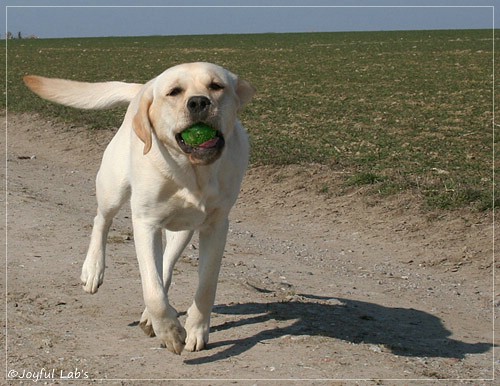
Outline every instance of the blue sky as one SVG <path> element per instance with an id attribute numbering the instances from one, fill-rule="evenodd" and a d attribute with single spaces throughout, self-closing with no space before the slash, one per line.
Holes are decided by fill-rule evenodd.
<path id="1" fill-rule="evenodd" d="M 495 5 L 500 5 L 500 0 L 385 0 L 331 1 L 321 0 L 309 1 L 303 0 L 275 1 L 251 0 L 216 1 L 106 0 L 3 0 L 6 18 L 1 18 L 0 29 L 3 37 L 7 30 L 16 36 L 20 30 L 24 36 L 33 34 L 42 38 L 69 37 L 173 35 L 198 34 L 343 31 L 413 30 L 418 29 L 448 29 L 493 28 Z M 500 20 L 495 25 L 500 27 Z"/>

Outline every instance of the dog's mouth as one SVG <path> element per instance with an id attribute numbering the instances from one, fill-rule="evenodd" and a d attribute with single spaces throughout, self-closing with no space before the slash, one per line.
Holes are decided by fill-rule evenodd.
<path id="1" fill-rule="evenodd" d="M 201 143 L 191 144 L 186 143 L 186 141 L 183 137 L 183 133 L 190 128 L 186 128 L 175 136 L 177 142 L 180 149 L 189 156 L 190 161 L 195 164 L 207 165 L 217 160 L 220 156 L 224 147 L 225 143 L 224 137 L 220 131 L 216 130 L 214 137 L 206 140 Z"/>

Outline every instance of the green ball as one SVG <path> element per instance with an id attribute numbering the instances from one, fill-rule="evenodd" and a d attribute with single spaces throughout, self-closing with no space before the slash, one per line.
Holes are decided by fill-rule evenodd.
<path id="1" fill-rule="evenodd" d="M 184 142 L 188 145 L 194 147 L 198 146 L 204 143 L 213 139 L 217 136 L 217 131 L 209 126 L 202 123 L 198 123 L 181 132 L 181 136 Z"/>

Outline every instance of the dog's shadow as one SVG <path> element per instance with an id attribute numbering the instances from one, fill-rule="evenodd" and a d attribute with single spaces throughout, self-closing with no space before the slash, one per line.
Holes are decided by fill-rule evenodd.
<path id="1" fill-rule="evenodd" d="M 208 355 L 194 359 L 186 359 L 185 364 L 200 364 L 214 362 L 238 355 L 265 341 L 287 336 L 319 336 L 341 340 L 357 344 L 374 344 L 381 350 L 389 351 L 396 355 L 413 357 L 434 357 L 463 359 L 467 354 L 477 354 L 486 352 L 494 346 L 490 343 L 466 343 L 450 338 L 451 332 L 445 328 L 441 320 L 437 317 L 428 313 L 414 309 L 392 308 L 371 303 L 339 298 L 331 298 L 302 294 L 292 301 L 264 303 L 251 303 L 215 306 L 213 311 L 218 314 L 241 316 L 236 320 L 212 326 L 211 331 L 215 332 L 252 324 L 262 324 L 275 320 L 279 326 L 279 321 L 291 321 L 284 326 L 263 330 L 252 336 L 239 339 L 214 342 L 208 345 Z M 226 346 L 226 348 L 210 356 L 211 349 Z"/>

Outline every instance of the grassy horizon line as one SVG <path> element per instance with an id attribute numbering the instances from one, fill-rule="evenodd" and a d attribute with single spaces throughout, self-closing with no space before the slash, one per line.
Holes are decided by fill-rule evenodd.
<path id="1" fill-rule="evenodd" d="M 15 35 L 10 39 L 3 38 L 0 40 L 7 40 L 11 41 L 16 40 L 48 40 L 71 39 L 125 39 L 129 38 L 133 39 L 152 38 L 192 37 L 207 37 L 230 36 L 274 35 L 289 35 L 322 34 L 363 34 L 386 33 L 412 33 L 429 32 L 433 33 L 438 32 L 480 31 L 492 32 L 493 31 L 499 31 L 500 28 L 470 28 L 460 29 L 445 28 L 441 29 L 416 29 L 386 30 L 364 30 L 342 31 L 318 31 L 296 32 L 263 32 L 241 33 L 222 33 L 200 34 L 179 34 L 163 35 L 159 34 L 143 35 L 130 35 L 125 36 L 121 35 L 97 36 L 79 36 L 57 37 L 39 37 L 34 34 L 28 36 L 20 39 L 15 37 Z M 29 36 L 35 36 L 34 38 Z"/>

